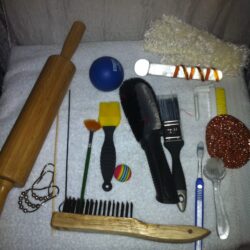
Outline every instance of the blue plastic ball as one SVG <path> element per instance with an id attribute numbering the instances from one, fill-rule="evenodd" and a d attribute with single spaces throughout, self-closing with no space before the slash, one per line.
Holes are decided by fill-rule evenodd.
<path id="1" fill-rule="evenodd" d="M 122 83 L 124 77 L 124 73 L 123 68 L 120 62 L 116 59 L 112 57 L 108 56 L 104 56 L 97 59 L 93 62 L 90 68 L 89 72 L 89 76 L 92 84 L 98 89 L 102 91 L 110 91 L 114 90 L 119 87 Z"/>

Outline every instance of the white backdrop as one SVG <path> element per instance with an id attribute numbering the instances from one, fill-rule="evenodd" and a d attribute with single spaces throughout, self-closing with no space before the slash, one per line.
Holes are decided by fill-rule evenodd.
<path id="1" fill-rule="evenodd" d="M 84 41 L 123 40 L 141 40 L 145 31 L 149 26 L 150 22 L 161 17 L 162 14 L 173 15 L 194 26 L 208 31 L 225 40 L 235 43 L 241 43 L 250 44 L 250 17 L 249 13 L 250 7 L 250 0 L 156 0 L 94 0 L 13 0 L 1 0 L 3 1 L 10 28 L 17 44 L 46 44 L 61 43 L 74 20 L 79 19 L 86 22 L 87 30 Z"/>

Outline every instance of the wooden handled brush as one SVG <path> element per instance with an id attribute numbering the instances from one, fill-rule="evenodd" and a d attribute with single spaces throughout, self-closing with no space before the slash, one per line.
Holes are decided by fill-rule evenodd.
<path id="1" fill-rule="evenodd" d="M 185 225 L 161 225 L 145 223 L 136 219 L 132 218 L 122 218 L 103 216 L 83 215 L 67 213 L 53 212 L 51 224 L 53 228 L 60 229 L 82 231 L 91 232 L 108 233 L 128 236 L 140 238 L 150 240 L 169 243 L 184 243 L 193 242 L 197 240 L 201 239 L 207 236 L 210 232 L 206 229 L 193 226 Z"/>
<path id="2" fill-rule="evenodd" d="M 70 60 L 80 41 L 85 30 L 85 25 L 80 22 L 75 22 L 72 27 L 65 41 L 60 55 L 53 55 L 49 57 L 40 74 L 21 112 L 4 145 L 2 148 L 0 156 L 0 214 L 2 210 L 7 196 L 12 187 L 16 186 L 20 187 L 24 185 L 34 164 L 49 130 L 52 124 L 67 90 L 75 71 L 75 66 Z"/>
<path id="3" fill-rule="evenodd" d="M 133 203 L 125 203 L 114 202 L 86 200 L 82 203 L 80 199 L 77 200 L 73 199 L 68 199 L 64 206 L 63 212 L 55 212 L 52 214 L 51 225 L 54 228 L 59 229 L 101 233 L 108 233 L 128 236 L 161 242 L 176 243 L 183 243 L 192 242 L 206 237 L 211 232 L 206 229 L 188 225 L 161 225 L 145 223 L 132 217 Z"/>

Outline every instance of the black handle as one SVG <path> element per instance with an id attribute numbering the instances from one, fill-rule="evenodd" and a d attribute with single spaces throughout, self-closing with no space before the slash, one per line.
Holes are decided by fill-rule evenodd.
<path id="1" fill-rule="evenodd" d="M 172 157 L 172 172 L 177 190 L 186 190 L 186 185 L 184 173 L 182 167 L 182 165 L 180 161 L 180 152 L 184 144 L 184 142 L 185 141 L 182 140 L 178 141 L 164 142 L 164 146 L 167 148 L 170 153 Z"/>
<path id="2" fill-rule="evenodd" d="M 156 191 L 156 198 L 159 202 L 164 203 L 178 203 L 179 200 L 178 197 L 174 181 L 162 147 L 159 131 L 155 130 L 147 137 L 144 137 L 141 142 L 142 147 L 145 151 L 149 165 L 154 184 Z"/>
<path id="3" fill-rule="evenodd" d="M 104 181 L 102 187 L 104 191 L 110 191 L 112 188 L 111 180 L 113 176 L 114 171 L 116 162 L 116 152 L 113 140 L 113 134 L 116 127 L 114 126 L 104 126 L 103 128 L 105 135 L 104 142 L 101 151 L 101 159 L 100 157 L 101 170 Z"/>
<path id="4" fill-rule="evenodd" d="M 184 140 L 180 140 L 176 141 L 165 141 L 163 145 L 167 148 L 170 153 L 172 157 L 172 173 L 175 183 L 177 191 L 179 198 L 179 203 L 178 205 L 180 210 L 183 211 L 185 210 L 186 206 L 187 197 L 185 177 L 180 159 L 180 152 L 184 144 Z"/>

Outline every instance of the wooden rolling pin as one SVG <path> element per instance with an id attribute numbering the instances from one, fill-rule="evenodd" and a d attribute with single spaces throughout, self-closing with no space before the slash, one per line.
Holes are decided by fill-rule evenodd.
<path id="1" fill-rule="evenodd" d="M 53 55 L 49 57 L 42 70 L 23 108 L 3 146 L 0 155 L 0 215 L 1 213 L 8 193 L 14 186 L 23 187 L 34 164 L 51 126 L 62 102 L 75 71 L 75 66 L 70 60 L 78 45 L 86 28 L 82 22 L 77 21 L 73 24 L 69 33 L 65 41 L 60 55 Z"/>

